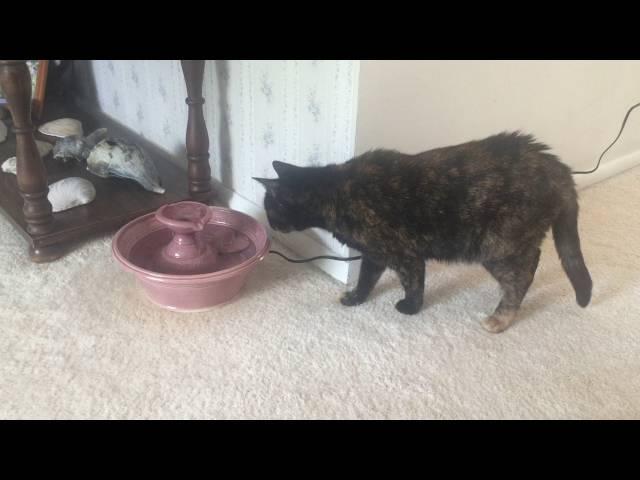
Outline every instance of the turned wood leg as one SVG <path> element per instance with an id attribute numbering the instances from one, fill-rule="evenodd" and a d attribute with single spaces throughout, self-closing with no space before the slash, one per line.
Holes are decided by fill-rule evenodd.
<path id="1" fill-rule="evenodd" d="M 30 260 L 35 263 L 47 263 L 58 259 L 65 255 L 68 251 L 69 247 L 65 245 L 55 244 L 56 245 L 40 246 L 30 246 L 28 250 Z"/>
<path id="2" fill-rule="evenodd" d="M 211 178 L 211 173 L 209 161 L 209 139 L 203 112 L 204 99 L 202 95 L 202 88 L 205 64 L 205 60 L 181 60 L 181 63 L 187 89 L 188 119 L 186 138 L 186 144 L 188 164 L 189 191 L 192 198 L 206 203 L 212 199 Z"/>
<path id="3" fill-rule="evenodd" d="M 34 129 L 31 119 L 31 78 L 25 60 L 17 61 L 5 60 L 0 62 L 0 82 L 12 116 L 16 138 L 17 176 L 18 187 L 24 200 L 23 210 L 28 232 L 35 235 L 47 233 L 53 229 L 53 218 L 51 206 L 47 198 L 48 190 L 45 167 L 36 146 L 33 134 Z"/>

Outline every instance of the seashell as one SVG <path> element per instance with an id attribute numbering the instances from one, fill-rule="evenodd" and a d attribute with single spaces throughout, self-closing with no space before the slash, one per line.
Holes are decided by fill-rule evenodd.
<path id="1" fill-rule="evenodd" d="M 75 135 L 62 138 L 58 140 L 53 148 L 53 157 L 66 163 L 70 159 L 74 159 L 80 161 L 85 161 L 89 155 L 92 148 L 100 141 L 106 137 L 108 132 L 106 128 L 101 128 L 96 130 L 85 138 Z"/>
<path id="2" fill-rule="evenodd" d="M 11 157 L 4 162 L 3 161 L 2 167 L 2 171 L 6 173 L 10 173 L 16 175 L 17 173 L 17 160 L 15 156 Z"/>
<path id="3" fill-rule="evenodd" d="M 49 187 L 48 199 L 52 206 L 52 212 L 59 212 L 90 203 L 95 199 L 96 193 L 95 187 L 89 180 L 79 177 L 68 177 L 53 183 Z"/>
<path id="4" fill-rule="evenodd" d="M 8 130 L 6 125 L 0 119 L 0 143 L 4 142 L 6 139 L 8 134 Z"/>
<path id="5" fill-rule="evenodd" d="M 44 124 L 39 127 L 38 131 L 45 135 L 62 138 L 74 135 L 83 136 L 83 131 L 81 122 L 75 119 L 69 118 L 63 118 L 57 120 L 51 121 Z"/>
<path id="6" fill-rule="evenodd" d="M 53 156 L 56 160 L 60 160 L 65 163 L 71 159 L 81 160 L 84 157 L 88 156 L 88 151 L 86 151 L 86 145 L 84 140 L 81 136 L 73 135 L 67 137 L 61 138 L 55 143 L 53 150 Z M 83 156 L 85 152 L 87 156 Z"/>
<path id="7" fill-rule="evenodd" d="M 147 190 L 162 194 L 166 191 L 161 185 L 160 179 L 155 164 L 148 158 L 140 147 L 120 139 L 113 139 L 109 138 L 101 141 L 92 149 L 87 159 L 87 169 L 92 173 L 100 177 L 105 178 L 112 176 L 134 180 Z"/>
<path id="8" fill-rule="evenodd" d="M 8 173 L 17 174 L 17 160 L 15 156 L 14 156 L 7 159 L 2 165 L 2 171 Z M 49 143 L 36 140 L 36 145 L 40 155 L 42 157 L 46 156 L 52 149 L 54 147 Z"/>

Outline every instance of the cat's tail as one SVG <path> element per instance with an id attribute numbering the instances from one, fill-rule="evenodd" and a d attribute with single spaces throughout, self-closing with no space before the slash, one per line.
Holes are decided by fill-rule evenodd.
<path id="1" fill-rule="evenodd" d="M 552 228 L 555 245 L 563 267 L 576 293 L 576 301 L 581 307 L 585 307 L 590 303 L 592 288 L 592 280 L 585 264 L 581 250 L 577 224 L 578 212 L 578 205 L 575 195 L 565 206 L 558 217 L 553 224 Z"/>

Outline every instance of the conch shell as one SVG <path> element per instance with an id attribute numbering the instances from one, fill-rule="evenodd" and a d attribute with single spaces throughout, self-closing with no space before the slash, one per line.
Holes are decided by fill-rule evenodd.
<path id="1" fill-rule="evenodd" d="M 99 142 L 91 151 L 87 159 L 87 169 L 92 173 L 102 178 L 115 177 L 130 179 L 135 181 L 148 191 L 163 194 L 166 190 L 162 187 L 158 172 L 154 163 L 148 158 L 140 147 L 120 139 L 107 138 Z"/>

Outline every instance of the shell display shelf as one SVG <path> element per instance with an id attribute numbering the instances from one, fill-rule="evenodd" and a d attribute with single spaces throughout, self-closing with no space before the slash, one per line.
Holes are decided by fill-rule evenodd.
<path id="1" fill-rule="evenodd" d="M 11 116 L 3 120 L 13 126 L 6 141 L 0 144 L 0 161 L 17 154 L 22 167 L 18 172 L 18 176 L 0 171 L 0 210 L 27 241 L 29 257 L 35 262 L 47 262 L 61 257 L 80 241 L 105 232 L 114 231 L 133 219 L 154 211 L 163 205 L 191 199 L 209 203 L 212 199 L 208 146 L 208 136 L 202 112 L 202 81 L 205 61 L 182 60 L 189 114 L 186 136 L 187 140 L 184 165 L 178 165 L 165 153 L 136 134 L 106 116 L 81 110 L 77 106 L 52 98 L 46 99 L 43 114 L 37 124 L 60 118 L 73 118 L 81 121 L 85 132 L 90 132 L 100 127 L 108 127 L 110 135 L 120 136 L 136 143 L 145 149 L 155 163 L 166 191 L 163 195 L 147 191 L 133 181 L 116 178 L 101 178 L 88 172 L 84 165 L 77 164 L 67 167 L 53 159 L 51 153 L 41 159 L 35 147 L 35 139 L 56 142 L 55 138 L 47 137 L 37 132 L 30 114 L 30 76 L 24 61 L 1 60 L 0 65 L 0 83 L 10 106 Z M 48 185 L 66 177 L 81 177 L 91 181 L 96 190 L 95 200 L 88 204 L 54 214 L 47 198 Z"/>

